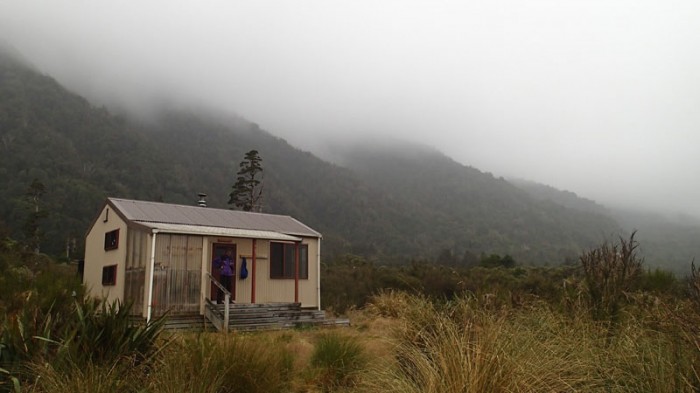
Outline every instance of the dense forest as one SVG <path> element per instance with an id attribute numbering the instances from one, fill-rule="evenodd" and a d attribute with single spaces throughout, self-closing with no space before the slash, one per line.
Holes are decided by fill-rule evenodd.
<path id="1" fill-rule="evenodd" d="M 458 163 L 436 151 L 427 148 L 404 145 L 385 146 L 369 143 L 339 148 L 335 164 L 295 148 L 245 119 L 203 111 L 162 109 L 147 120 L 112 114 L 107 108 L 96 107 L 6 51 L 0 50 L 0 195 L 0 226 L 14 238 L 25 241 L 38 234 L 42 253 L 80 258 L 85 231 L 106 196 L 194 204 L 198 191 L 209 194 L 209 206 L 225 208 L 239 162 L 249 149 L 259 150 L 264 170 L 264 212 L 292 215 L 324 234 L 324 255 L 332 257 L 353 253 L 386 264 L 403 263 L 420 258 L 434 259 L 448 253 L 458 264 L 493 254 L 508 255 L 521 264 L 554 265 L 573 260 L 581 252 L 612 236 L 631 232 L 632 228 L 622 227 L 603 209 L 580 209 L 557 200 L 538 197 L 505 180 Z M 687 271 L 688 253 L 680 251 L 671 257 Z M 31 187 L 38 183 L 42 186 L 41 193 Z M 666 256 L 652 253 L 660 262 Z"/>

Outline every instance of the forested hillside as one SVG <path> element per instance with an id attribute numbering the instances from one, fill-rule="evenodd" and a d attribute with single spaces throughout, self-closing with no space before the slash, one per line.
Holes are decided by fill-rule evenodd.
<path id="1" fill-rule="evenodd" d="M 532 197 L 538 200 L 545 201 L 550 201 L 569 208 L 585 212 L 590 212 L 610 216 L 611 210 L 589 199 L 583 198 L 572 192 L 559 190 L 553 187 L 521 179 L 508 179 L 509 182 L 528 193 Z"/>
<path id="2" fill-rule="evenodd" d="M 399 261 L 417 257 L 431 258 L 446 250 L 458 256 L 496 253 L 513 255 L 518 262 L 556 264 L 574 256 L 620 229 L 610 217 L 577 211 L 552 202 L 536 200 L 504 180 L 457 163 L 436 151 L 407 151 L 365 147 L 345 152 L 346 168 L 325 161 L 293 147 L 246 120 L 197 112 L 163 111 L 152 119 L 140 122 L 112 114 L 63 89 L 56 81 L 5 55 L 0 55 L 0 183 L 0 217 L 16 238 L 23 239 L 23 228 L 35 206 L 25 193 L 35 178 L 47 189 L 38 202 L 47 216 L 41 219 L 42 251 L 60 254 L 77 239 L 73 255 L 81 254 L 83 234 L 105 196 L 194 204 L 197 192 L 208 193 L 210 206 L 225 207 L 238 164 L 247 150 L 258 149 L 264 162 L 264 211 L 293 215 L 324 234 L 324 254 L 356 253 L 386 261 Z"/>
<path id="3" fill-rule="evenodd" d="M 24 195 L 35 178 L 45 187 L 45 193 L 39 200 L 39 207 L 46 215 L 41 221 L 40 229 L 43 234 L 42 251 L 60 253 L 75 240 L 74 252 L 81 253 L 80 243 L 89 222 L 107 195 L 127 195 L 137 198 L 153 198 L 159 195 L 181 195 L 187 187 L 176 180 L 173 174 L 164 166 L 165 161 L 156 144 L 151 144 L 141 131 L 132 127 L 123 119 L 115 117 L 102 108 L 95 108 L 82 98 L 65 90 L 54 81 L 0 51 L 0 164 L 0 218 L 17 238 L 22 238 L 25 223 L 36 206 Z"/>
<path id="4" fill-rule="evenodd" d="M 645 259 L 648 267 L 658 267 L 675 273 L 681 276 L 687 275 L 690 269 L 690 265 L 696 256 L 700 256 L 700 220 L 690 216 L 669 217 L 662 214 L 622 208 L 608 208 L 570 192 L 558 190 L 548 186 L 525 180 L 510 181 L 538 200 L 554 202 L 584 212 L 595 212 L 613 217 L 627 232 L 636 231 L 636 237 L 640 243 L 640 253 Z"/>
<path id="5" fill-rule="evenodd" d="M 336 155 L 348 167 L 395 199 L 411 206 L 413 214 L 422 222 L 431 222 L 429 230 L 421 234 L 433 233 L 433 238 L 421 238 L 443 249 L 449 249 L 460 255 L 465 251 L 474 254 L 494 252 L 511 254 L 518 260 L 540 263 L 560 262 L 575 257 L 581 251 L 598 243 L 607 236 L 621 231 L 616 222 L 608 216 L 593 212 L 584 212 L 555 203 L 534 198 L 505 180 L 461 164 L 430 148 L 395 142 L 391 144 L 369 145 L 363 144 L 337 150 Z"/>

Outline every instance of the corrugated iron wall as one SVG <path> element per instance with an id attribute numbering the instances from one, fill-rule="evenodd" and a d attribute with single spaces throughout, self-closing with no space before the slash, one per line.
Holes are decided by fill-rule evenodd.
<path id="1" fill-rule="evenodd" d="M 197 236 L 166 234 L 159 234 L 156 239 L 156 243 L 153 303 L 155 315 L 160 315 L 168 310 L 172 313 L 180 313 L 199 312 L 200 306 L 200 296 L 203 237 Z"/>
<path id="2" fill-rule="evenodd" d="M 131 313 L 135 315 L 142 315 L 143 311 L 145 278 L 145 274 L 148 258 L 148 234 L 147 232 L 129 228 L 127 231 L 127 250 L 125 272 L 125 300 L 133 302 Z"/>

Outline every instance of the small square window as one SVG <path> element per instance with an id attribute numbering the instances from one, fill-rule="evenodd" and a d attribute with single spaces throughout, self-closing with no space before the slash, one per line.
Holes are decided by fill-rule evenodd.
<path id="1" fill-rule="evenodd" d="M 116 285 L 117 267 L 117 265 L 109 265 L 111 266 L 107 266 L 103 267 L 102 278 L 102 285 L 107 286 L 111 286 Z"/>
<path id="2" fill-rule="evenodd" d="M 117 249 L 119 244 L 119 229 L 105 233 L 105 237 L 104 244 L 104 249 L 106 250 L 110 250 Z"/>

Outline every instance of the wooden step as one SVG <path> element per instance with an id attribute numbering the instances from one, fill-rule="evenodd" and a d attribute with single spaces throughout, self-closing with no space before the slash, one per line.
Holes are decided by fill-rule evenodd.
<path id="1" fill-rule="evenodd" d="M 269 304 L 229 304 L 229 327 L 233 330 L 264 330 L 289 328 L 299 326 L 317 326 L 350 325 L 348 320 L 327 320 L 324 311 L 313 308 L 302 308 L 300 303 L 271 303 Z M 217 304 L 207 301 L 206 308 L 223 320 L 225 305 Z M 185 322 L 180 326 L 188 326 Z M 214 326 L 209 322 L 207 326 Z"/>

